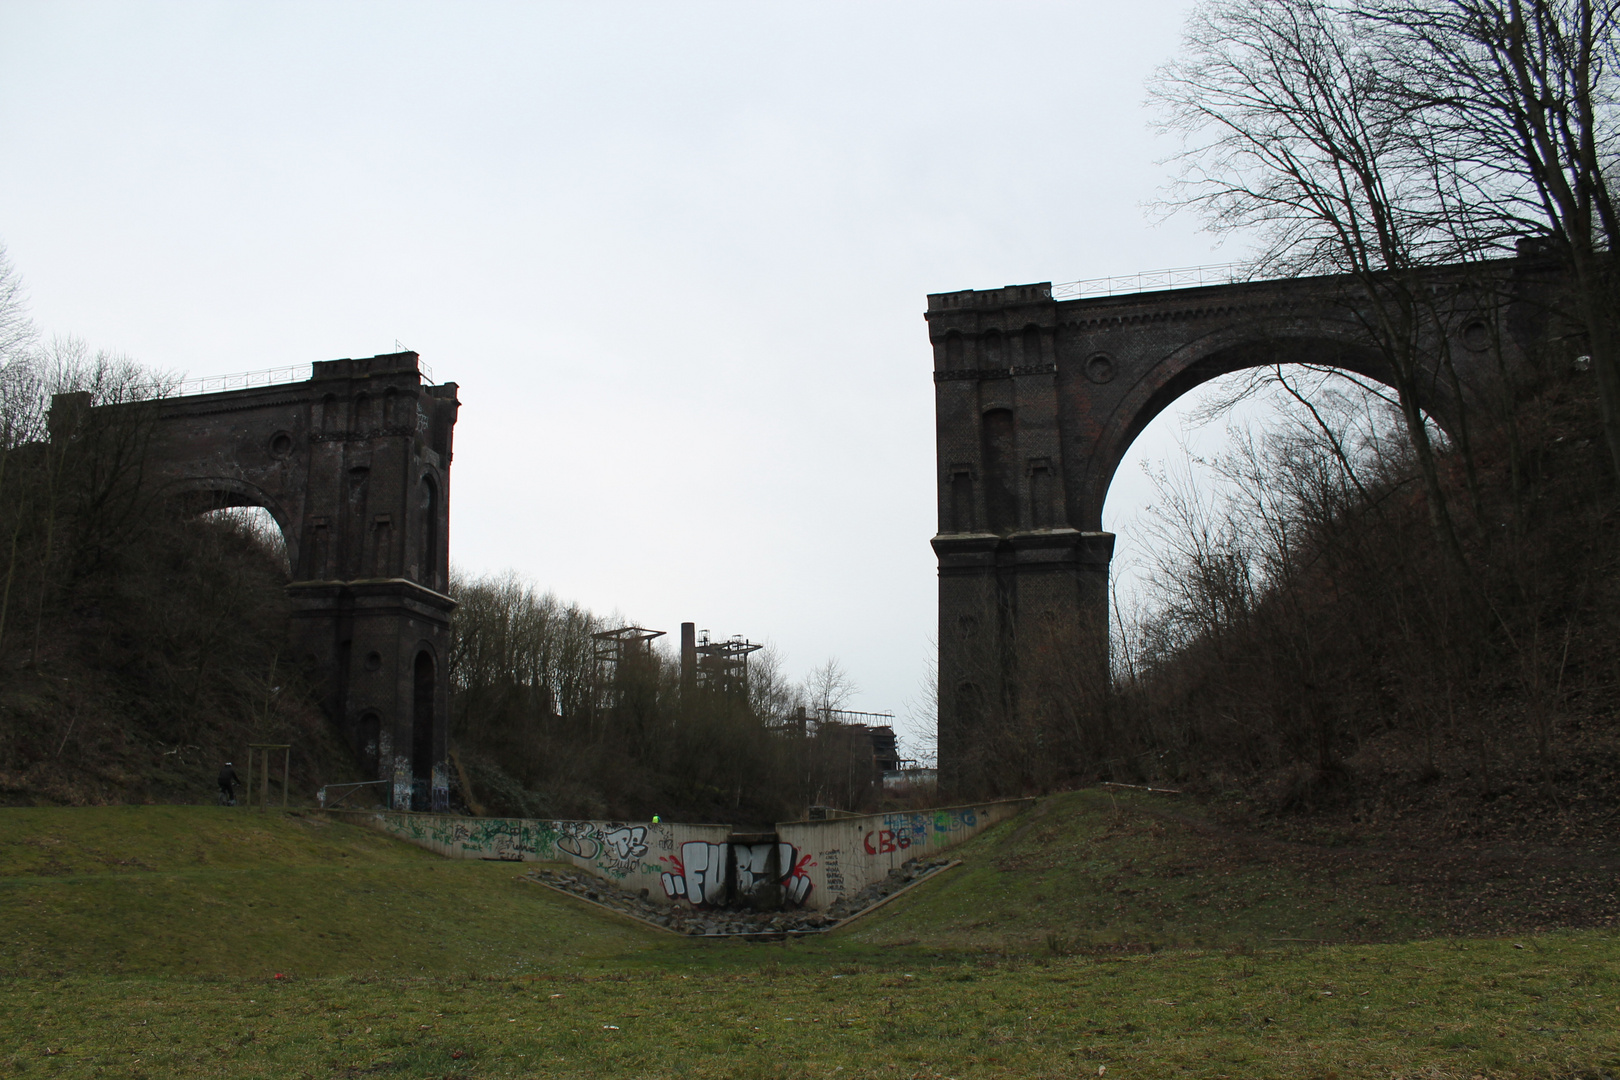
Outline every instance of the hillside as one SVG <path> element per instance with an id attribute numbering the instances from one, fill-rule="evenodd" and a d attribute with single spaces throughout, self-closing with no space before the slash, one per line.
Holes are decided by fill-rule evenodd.
<path id="1" fill-rule="evenodd" d="M 0 809 L 0 1066 L 8 1075 L 508 1077 L 895 1077 L 1252 1076 L 1597 1077 L 1620 1062 L 1620 1036 L 1609 1018 L 1620 993 L 1620 941 L 1611 928 L 1498 938 L 1436 937 L 1458 923 L 1373 867 L 1335 868 L 1227 833 L 1163 796 L 1089 791 L 1055 797 L 957 850 L 964 865 L 845 929 L 820 938 L 773 944 L 711 943 L 658 934 L 518 880 L 512 864 L 446 861 L 378 834 L 308 815 L 176 806 Z M 1365 943 L 1317 946 L 1304 937 Z"/>
<path id="2" fill-rule="evenodd" d="M 449 861 L 371 831 L 302 813 L 270 813 L 215 807 L 135 806 L 62 809 L 14 808 L 0 811 L 0 906 L 4 906 L 5 941 L 0 946 L 0 973 L 261 976 L 273 972 L 309 976 L 358 973 L 433 974 L 470 971 L 512 973 L 599 956 L 620 956 L 645 946 L 648 935 L 537 895 L 544 891 L 519 882 L 510 864 Z"/>
<path id="3" fill-rule="evenodd" d="M 95 536 L 95 553 L 57 560 L 56 572 L 23 595 L 25 619 L 11 618 L 0 641 L 0 806 L 213 802 L 220 765 L 233 760 L 245 777 L 245 749 L 250 742 L 291 743 L 294 800 L 306 799 L 320 784 L 358 778 L 351 754 L 321 715 L 306 677 L 285 653 L 286 621 L 285 573 L 259 536 L 228 519 L 178 518 L 170 507 L 142 502 L 137 515 L 112 534 Z M 64 546 L 88 546 L 91 539 L 64 524 L 57 539 Z"/>

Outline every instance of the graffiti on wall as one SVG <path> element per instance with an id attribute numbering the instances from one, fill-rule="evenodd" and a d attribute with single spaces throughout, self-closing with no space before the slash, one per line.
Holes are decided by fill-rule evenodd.
<path id="1" fill-rule="evenodd" d="M 673 901 L 705 906 L 736 900 L 823 907 L 879 878 L 900 860 L 951 846 L 1013 811 L 1013 804 L 882 815 L 849 822 L 833 822 L 793 835 L 802 847 L 775 839 L 766 843 L 730 843 L 722 828 L 670 824 L 455 817 L 382 811 L 367 816 L 386 831 L 454 857 L 507 860 L 569 860 L 591 872 L 633 887 L 645 885 Z M 847 844 L 854 860 L 846 877 L 841 849 L 819 850 L 826 841 Z M 706 839 L 682 842 L 694 834 Z"/>
<path id="2" fill-rule="evenodd" d="M 622 878 L 640 870 L 640 857 L 648 852 L 648 827 L 616 822 L 601 824 L 589 821 L 551 822 L 557 834 L 553 844 L 558 851 L 594 863 L 600 869 L 616 877 Z"/>
<path id="3" fill-rule="evenodd" d="M 782 847 L 792 854 L 785 860 L 785 864 L 791 867 L 784 876 L 783 881 L 788 902 L 802 906 L 814 886 L 809 873 L 809 869 L 817 864 L 811 854 L 798 855 L 797 850 L 790 845 L 783 844 Z"/>
<path id="4" fill-rule="evenodd" d="M 824 866 L 824 875 L 829 893 L 843 894 L 846 888 L 839 860 L 841 849 L 835 849 L 821 853 Z"/>
<path id="5" fill-rule="evenodd" d="M 590 860 L 595 858 L 601 848 L 598 830 L 595 824 L 589 821 L 560 821 L 552 823 L 558 834 L 554 842 L 555 847 L 561 852 L 581 859 Z"/>
<path id="6" fill-rule="evenodd" d="M 603 860 L 612 871 L 622 876 L 638 871 L 641 856 L 647 852 L 648 846 L 646 842 L 647 828 L 643 826 L 631 826 L 614 822 L 603 836 L 605 851 Z"/>
<path id="7" fill-rule="evenodd" d="M 598 870 L 619 878 L 642 871 L 641 857 L 648 853 L 648 827 L 617 822 L 599 823 L 588 821 L 540 821 L 524 819 L 431 818 L 419 815 L 388 814 L 386 819 L 395 831 L 415 840 L 477 858 L 514 861 L 569 856 L 591 863 Z"/>
<path id="8" fill-rule="evenodd" d="M 670 868 L 660 876 L 666 896 L 673 898 L 683 898 L 696 905 L 724 902 L 725 894 L 725 869 L 727 845 L 695 841 L 683 843 L 679 855 L 660 856 L 660 860 Z"/>
<path id="9" fill-rule="evenodd" d="M 811 854 L 800 856 L 794 845 L 778 842 L 761 844 L 732 846 L 736 872 L 736 892 L 739 897 L 753 897 L 761 887 L 782 887 L 785 902 L 801 906 L 813 887 L 808 869 L 816 864 Z"/>
<path id="10" fill-rule="evenodd" d="M 521 820 L 500 819 L 433 818 L 416 815 L 390 814 L 385 817 L 394 830 L 416 841 L 424 841 L 432 845 L 476 853 L 480 858 L 515 861 L 540 854 L 535 836 L 524 828 Z"/>
<path id="11" fill-rule="evenodd" d="M 902 813 L 885 815 L 882 820 L 882 827 L 866 833 L 862 841 L 867 854 L 874 855 L 903 851 L 913 846 L 927 845 L 932 837 L 936 846 L 951 842 L 949 834 L 974 829 L 978 823 L 978 816 L 972 808 L 938 810 L 932 813 Z"/>
<path id="12" fill-rule="evenodd" d="M 659 857 L 668 868 L 660 877 L 666 896 L 687 901 L 698 906 L 724 902 L 727 897 L 727 858 L 731 859 L 734 871 L 734 894 L 739 899 L 768 899 L 760 893 L 762 889 L 781 887 L 784 901 L 792 905 L 802 905 L 814 886 L 808 870 L 816 864 L 813 856 L 800 853 L 793 845 L 784 843 L 742 844 L 728 845 L 693 841 L 682 844 L 680 854 Z"/>

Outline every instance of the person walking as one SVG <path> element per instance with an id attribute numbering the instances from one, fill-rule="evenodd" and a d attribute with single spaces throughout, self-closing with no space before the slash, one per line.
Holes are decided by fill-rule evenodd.
<path id="1" fill-rule="evenodd" d="M 234 796 L 234 787 L 242 783 L 231 762 L 226 762 L 219 773 L 218 782 L 220 793 L 220 800 L 222 804 L 232 806 L 236 805 L 236 800 Z"/>

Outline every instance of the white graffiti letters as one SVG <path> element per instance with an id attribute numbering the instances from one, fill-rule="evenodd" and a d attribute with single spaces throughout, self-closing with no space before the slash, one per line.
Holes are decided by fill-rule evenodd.
<path id="1" fill-rule="evenodd" d="M 647 847 L 645 840 L 647 829 L 641 826 L 623 826 L 608 832 L 604 838 L 606 843 L 620 861 L 636 858 L 646 853 Z"/>
<path id="2" fill-rule="evenodd" d="M 592 822 L 585 821 L 554 822 L 558 835 L 555 845 L 562 852 L 583 859 L 594 859 L 601 848 L 596 827 Z"/>
<path id="3" fill-rule="evenodd" d="M 681 844 L 680 855 L 663 857 L 662 861 L 669 863 L 674 871 L 661 874 L 661 880 L 666 894 L 672 898 L 683 897 L 695 905 L 724 902 L 725 896 L 726 845 L 694 841 Z"/>

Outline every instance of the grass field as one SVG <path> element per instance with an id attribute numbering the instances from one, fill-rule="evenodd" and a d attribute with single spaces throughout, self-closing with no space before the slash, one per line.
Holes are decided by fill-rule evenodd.
<path id="1" fill-rule="evenodd" d="M 1411 898 L 1371 874 L 1281 863 L 1160 812 L 1152 800 L 1080 793 L 1053 799 L 958 850 L 966 865 L 845 929 L 817 939 L 768 944 L 692 942 L 642 928 L 519 880 L 513 865 L 446 861 L 372 833 L 317 818 L 186 807 L 0 810 L 0 1076 L 461 1077 L 1234 1077 L 1597 1077 L 1620 1073 L 1620 937 L 1606 929 L 1488 939 L 1449 938 Z"/>

